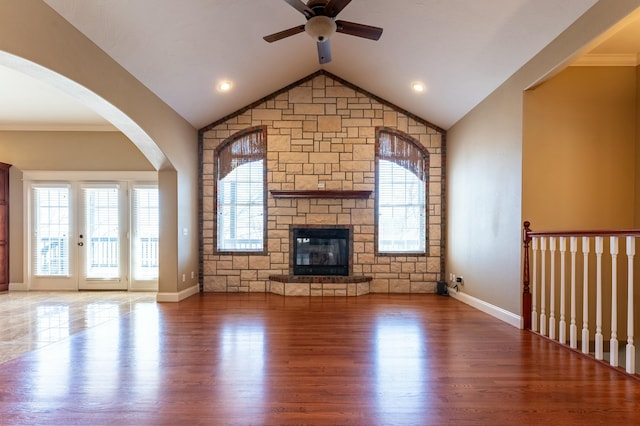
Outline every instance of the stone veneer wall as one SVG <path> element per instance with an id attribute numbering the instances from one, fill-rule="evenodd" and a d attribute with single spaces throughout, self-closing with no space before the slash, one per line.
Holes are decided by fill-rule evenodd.
<path id="1" fill-rule="evenodd" d="M 203 290 L 209 292 L 270 292 L 269 275 L 289 273 L 289 224 L 354 225 L 353 274 L 372 276 L 370 291 L 385 293 L 416 293 L 435 292 L 436 282 L 442 278 L 444 245 L 443 223 L 445 131 L 324 71 L 320 71 L 258 102 L 205 128 L 200 131 L 201 177 L 201 273 Z M 267 125 L 267 190 L 317 190 L 322 184 L 326 190 L 373 190 L 370 199 L 274 199 L 268 192 L 266 255 L 228 254 L 215 254 L 214 228 L 213 155 L 215 148 L 227 138 L 239 131 L 258 125 Z M 376 256 L 374 248 L 375 174 L 375 142 L 376 128 L 382 126 L 398 130 L 420 141 L 429 151 L 428 224 L 428 252 L 426 256 L 387 255 Z"/>

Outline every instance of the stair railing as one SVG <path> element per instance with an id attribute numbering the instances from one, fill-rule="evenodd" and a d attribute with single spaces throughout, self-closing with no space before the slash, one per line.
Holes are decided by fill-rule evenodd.
<path id="1" fill-rule="evenodd" d="M 593 355 L 597 360 L 607 360 L 613 367 L 620 367 L 620 358 L 625 357 L 624 368 L 627 373 L 636 375 L 635 361 L 637 356 L 634 341 L 634 262 L 636 241 L 640 236 L 640 229 L 583 231 L 532 231 L 529 222 L 525 220 L 523 230 L 523 291 L 522 308 L 524 328 L 540 334 L 585 354 Z M 626 335 L 626 348 L 620 355 L 619 334 L 622 328 Z M 621 240 L 626 261 L 626 271 L 618 261 Z M 626 274 L 626 293 L 619 281 L 624 280 Z M 605 337 L 609 338 L 608 349 L 604 344 Z M 579 319 L 582 328 L 578 334 Z M 569 311 L 567 319 L 567 297 Z M 610 317 L 604 317 L 605 310 Z M 567 257 L 570 265 L 567 270 Z M 582 289 L 578 288 L 580 280 Z"/>

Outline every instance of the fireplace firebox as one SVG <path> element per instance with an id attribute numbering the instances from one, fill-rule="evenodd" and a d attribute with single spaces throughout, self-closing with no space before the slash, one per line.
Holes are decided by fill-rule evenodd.
<path id="1" fill-rule="evenodd" d="M 292 262 L 294 275 L 332 275 L 345 276 L 349 275 L 349 228 L 293 228 L 293 253 Z"/>

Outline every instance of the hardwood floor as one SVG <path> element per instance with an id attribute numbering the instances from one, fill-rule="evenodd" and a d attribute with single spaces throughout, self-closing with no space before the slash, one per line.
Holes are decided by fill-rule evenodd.
<path id="1" fill-rule="evenodd" d="M 272 294 L 205 294 L 175 304 L 136 303 L 115 318 L 0 364 L 0 424 L 237 425 L 296 425 L 300 424 L 365 425 L 530 425 L 640 424 L 640 382 L 543 339 L 512 327 L 455 300 L 434 295 L 368 295 L 355 298 L 285 297 Z"/>

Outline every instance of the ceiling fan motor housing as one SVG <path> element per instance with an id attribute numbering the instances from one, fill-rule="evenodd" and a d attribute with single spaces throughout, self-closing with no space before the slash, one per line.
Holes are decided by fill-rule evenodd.
<path id="1" fill-rule="evenodd" d="M 309 0 L 307 3 L 307 7 L 313 10 L 316 14 L 316 15 L 320 14 L 320 12 L 324 10 L 326 5 L 328 4 L 328 0 Z"/>

